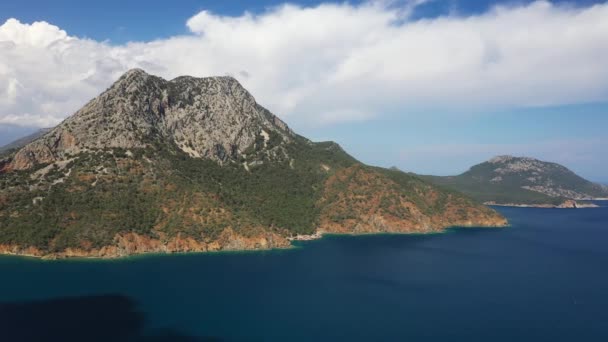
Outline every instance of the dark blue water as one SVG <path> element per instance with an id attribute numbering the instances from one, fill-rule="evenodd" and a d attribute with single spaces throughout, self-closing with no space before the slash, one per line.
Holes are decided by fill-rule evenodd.
<path id="1" fill-rule="evenodd" d="M 383 235 L 356 237 L 331 237 L 304 243 L 297 249 L 266 252 L 135 257 L 118 261 L 65 261 L 53 262 L 0 256 L 0 340 L 9 335 L 8 341 L 38 340 L 43 336 L 52 336 L 48 340 L 202 341 L 207 340 L 254 341 L 608 341 L 608 207 L 596 209 L 565 210 L 560 209 L 498 208 L 513 224 L 507 229 L 458 229 L 435 235 Z"/>

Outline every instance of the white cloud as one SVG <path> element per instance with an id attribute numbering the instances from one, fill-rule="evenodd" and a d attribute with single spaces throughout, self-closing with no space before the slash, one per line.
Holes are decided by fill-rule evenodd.
<path id="1" fill-rule="evenodd" d="M 34 115 L 27 113 L 22 113 L 17 115 L 13 114 L 3 115 L 0 120 L 0 126 L 13 126 L 36 127 L 52 127 L 62 120 L 62 118 L 57 116 L 49 115 Z"/>
<path id="2" fill-rule="evenodd" d="M 16 45 L 37 46 L 46 47 L 56 42 L 64 41 L 69 38 L 66 32 L 57 27 L 44 22 L 36 22 L 30 25 L 24 25 L 15 19 L 8 19 L 4 24 L 0 33 L 0 41 L 11 42 Z"/>
<path id="3" fill-rule="evenodd" d="M 259 14 L 246 13 L 236 17 L 221 16 L 205 11 L 198 13 L 186 22 L 192 34 L 147 42 L 135 42 L 119 45 L 74 37 L 57 27 L 42 21 L 27 25 L 10 18 L 0 29 L 0 123 L 43 125 L 60 121 L 108 86 L 123 72 L 132 67 L 139 67 L 168 78 L 184 74 L 199 76 L 230 74 L 236 76 L 263 105 L 290 122 L 306 124 L 323 124 L 348 120 L 364 120 L 376 116 L 425 109 L 439 109 L 463 111 L 510 107 L 555 105 L 608 100 L 608 3 L 587 7 L 558 6 L 545 1 L 510 7 L 499 7 L 480 15 L 466 17 L 451 15 L 434 19 L 412 20 L 407 16 L 419 1 L 378 1 L 361 4 L 324 4 L 314 7 L 280 6 Z"/>

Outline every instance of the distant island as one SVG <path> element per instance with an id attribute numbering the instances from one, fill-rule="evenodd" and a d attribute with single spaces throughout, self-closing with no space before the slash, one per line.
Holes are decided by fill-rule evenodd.
<path id="1" fill-rule="evenodd" d="M 168 81 L 135 68 L 126 73 L 108 89 L 58 126 L 16 143 L 0 155 L 0 253 L 56 258 L 65 257 L 118 257 L 143 253 L 263 249 L 289 247 L 291 240 L 316 238 L 325 233 L 359 234 L 384 232 L 411 233 L 437 232 L 452 226 L 506 226 L 507 220 L 495 211 L 458 192 L 438 187 L 416 176 L 362 164 L 346 153 L 338 144 L 331 142 L 315 143 L 293 132 L 284 122 L 264 108 L 232 77 L 179 77 Z"/>
<path id="2" fill-rule="evenodd" d="M 456 176 L 420 176 L 424 179 L 441 186 L 462 192 L 483 203 L 490 205 L 557 208 L 579 208 L 596 207 L 596 205 L 585 201 L 608 198 L 608 186 L 591 182 L 579 176 L 564 166 L 554 163 L 542 161 L 533 158 L 509 156 L 498 156 L 472 167 L 464 173 Z"/>

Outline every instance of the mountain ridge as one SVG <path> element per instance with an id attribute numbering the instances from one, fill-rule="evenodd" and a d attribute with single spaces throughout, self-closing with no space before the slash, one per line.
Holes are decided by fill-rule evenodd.
<path id="1" fill-rule="evenodd" d="M 117 82 L 70 117 L 35 142 L 17 153 L 8 169 L 25 170 L 37 163 L 50 162 L 64 155 L 103 147 L 118 148 L 143 148 L 155 141 L 168 140 L 190 155 L 210 157 L 224 163 L 228 159 L 236 160 L 258 135 L 250 127 L 264 126 L 268 131 L 265 135 L 275 132 L 288 141 L 294 134 L 284 122 L 256 103 L 254 98 L 233 78 L 228 76 L 201 78 L 182 76 L 169 81 L 150 75 L 139 69 L 133 69 L 124 74 Z M 215 112 L 221 112 L 230 117 L 219 120 L 212 120 Z"/>
<path id="2" fill-rule="evenodd" d="M 500 155 L 473 166 L 465 172 L 456 176 L 422 176 L 423 178 L 436 184 L 448 187 L 465 193 L 482 202 L 493 204 L 554 206 L 563 206 L 567 207 L 576 206 L 575 201 L 582 201 L 608 197 L 608 187 L 591 182 L 577 175 L 567 168 L 559 164 L 528 157 L 519 157 L 508 155 Z"/>
<path id="3" fill-rule="evenodd" d="M 293 237 L 325 233 L 374 233 L 379 232 L 420 233 L 440 231 L 450 226 L 503 226 L 508 223 L 500 214 L 458 193 L 440 189 L 414 176 L 362 164 L 333 142 L 315 143 L 293 132 L 284 122 L 264 108 L 232 77 L 197 78 L 184 76 L 169 81 L 132 69 L 105 91 L 45 135 L 6 157 L 0 163 L 0 252 L 47 257 L 117 257 L 142 253 L 287 248 Z"/>

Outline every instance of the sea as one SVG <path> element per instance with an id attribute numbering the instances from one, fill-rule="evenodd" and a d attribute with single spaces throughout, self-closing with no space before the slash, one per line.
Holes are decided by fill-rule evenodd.
<path id="1" fill-rule="evenodd" d="M 318 240 L 297 243 L 296 248 L 273 251 L 139 256 L 116 260 L 68 260 L 52 261 L 10 256 L 0 256 L 0 341 L 388 341 L 608 341 L 608 202 L 596 202 L 602 207 L 591 209 L 496 208 L 509 219 L 511 226 L 506 228 L 455 228 L 439 234 L 409 235 L 326 236 Z"/>

